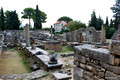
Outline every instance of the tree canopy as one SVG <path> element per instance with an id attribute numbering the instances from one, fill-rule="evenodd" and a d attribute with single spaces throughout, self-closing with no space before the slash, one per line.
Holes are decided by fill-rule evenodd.
<path id="1" fill-rule="evenodd" d="M 111 6 L 111 10 L 112 10 L 114 14 L 113 17 L 115 18 L 114 22 L 114 26 L 117 30 L 119 23 L 120 25 L 120 0 L 116 0 L 115 6 L 114 4 L 112 8 Z"/>
<path id="2" fill-rule="evenodd" d="M 73 31 L 78 29 L 81 28 L 86 28 L 86 25 L 80 21 L 72 21 L 72 23 L 68 23 L 67 27 L 69 28 L 69 31 Z"/>
<path id="3" fill-rule="evenodd" d="M 1 30 L 4 31 L 5 30 L 5 26 L 4 13 L 3 8 L 1 8 Z"/>
<path id="4" fill-rule="evenodd" d="M 71 21 L 73 21 L 73 19 L 69 17 L 65 16 L 61 17 L 56 21 L 66 21 L 67 23 Z"/>
<path id="5" fill-rule="evenodd" d="M 91 15 L 91 20 L 89 22 L 89 26 L 91 26 L 95 27 L 96 30 L 97 25 L 97 21 L 96 12 L 94 10 L 93 13 Z"/>
<path id="6" fill-rule="evenodd" d="M 23 14 L 22 18 L 27 19 L 29 19 L 29 25 L 30 23 L 30 19 L 33 19 L 34 23 L 36 20 L 36 9 L 30 8 L 26 8 L 22 11 L 24 12 L 20 12 Z M 47 18 L 47 14 L 46 14 L 43 12 L 39 10 L 38 9 L 38 13 L 41 13 L 41 15 L 38 15 L 41 21 L 41 23 L 45 23 Z"/>
<path id="7" fill-rule="evenodd" d="M 39 9 L 37 4 L 35 12 L 35 16 L 34 25 L 35 29 L 41 29 L 42 28 L 41 19 L 40 20 L 41 16 L 41 11 L 40 13 Z"/>
<path id="8" fill-rule="evenodd" d="M 91 15 L 91 20 L 89 22 L 89 26 L 91 26 L 95 27 L 96 30 L 101 30 L 101 26 L 102 26 L 104 22 L 102 18 L 101 19 L 100 14 L 98 19 L 96 16 L 96 12 L 94 10 Z"/>
<path id="9" fill-rule="evenodd" d="M 16 12 L 16 10 L 14 11 L 6 11 L 5 14 L 6 19 L 5 17 L 6 23 L 6 29 L 11 30 L 18 30 L 19 28 L 20 22 L 18 18 L 18 16 Z"/>

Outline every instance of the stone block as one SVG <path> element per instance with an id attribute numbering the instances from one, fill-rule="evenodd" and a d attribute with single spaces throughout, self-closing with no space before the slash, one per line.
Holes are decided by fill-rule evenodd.
<path id="1" fill-rule="evenodd" d="M 105 75 L 105 79 L 110 80 L 120 80 L 120 75 L 117 75 L 112 72 L 108 71 L 106 71 Z"/>
<path id="2" fill-rule="evenodd" d="M 108 64 L 101 62 L 100 61 L 101 66 L 110 71 L 116 74 L 119 74 L 120 76 L 120 67 L 114 66 L 112 66 Z"/>
<path id="3" fill-rule="evenodd" d="M 80 63 L 80 67 L 86 70 L 91 71 L 92 71 L 93 67 L 86 64 L 84 64 Z"/>
<path id="4" fill-rule="evenodd" d="M 102 61 L 109 64 L 114 65 L 114 55 L 110 54 L 108 50 L 106 49 L 101 48 L 97 48 L 93 45 L 91 45 L 85 44 L 87 45 L 76 46 L 74 47 L 75 53 L 78 53 L 82 55 L 83 56 L 96 60 Z"/>
<path id="5" fill-rule="evenodd" d="M 109 54 L 111 53 L 105 52 L 97 51 L 97 49 L 84 49 L 86 48 L 82 49 L 82 54 L 81 55 L 91 58 L 96 59 L 94 60 L 99 60 L 109 64 L 114 65 L 114 57 L 115 59 L 114 55 Z"/>
<path id="6" fill-rule="evenodd" d="M 84 70 L 80 68 L 76 67 L 74 67 L 74 75 L 76 75 L 82 78 L 83 76 L 83 74 Z"/>
<path id="7" fill-rule="evenodd" d="M 86 63 L 86 60 L 84 56 L 79 55 L 75 54 L 74 56 L 74 60 L 76 60 L 82 63 Z"/>
<path id="8" fill-rule="evenodd" d="M 120 41 L 114 40 L 113 39 L 109 45 L 109 49 L 110 53 L 115 54 L 120 56 Z"/>
<path id="9" fill-rule="evenodd" d="M 74 80 L 85 80 L 85 79 L 79 76 L 74 74 L 74 76 L 73 74 Z"/>
<path id="10" fill-rule="evenodd" d="M 80 66 L 80 62 L 79 62 L 75 60 L 74 61 L 74 66 L 75 64 L 78 68 Z"/>
<path id="11" fill-rule="evenodd" d="M 67 74 L 57 73 L 53 73 L 54 78 L 57 80 L 67 80 L 72 79 L 70 78 L 72 77 Z"/>
<path id="12" fill-rule="evenodd" d="M 94 80 L 93 74 L 91 72 L 85 71 L 84 72 L 84 76 L 85 80 Z"/>

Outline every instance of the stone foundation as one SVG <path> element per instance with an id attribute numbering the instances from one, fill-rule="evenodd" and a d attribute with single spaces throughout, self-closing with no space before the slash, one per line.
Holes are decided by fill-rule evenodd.
<path id="1" fill-rule="evenodd" d="M 109 47 L 109 51 L 108 49 L 98 48 L 93 45 L 87 45 L 75 46 L 74 49 L 75 53 L 74 58 L 74 65 L 75 63 L 74 71 L 74 80 L 120 80 L 120 57 L 113 52 L 116 52 L 114 51 L 119 52 L 115 50 L 115 46 L 119 47 L 120 45 L 118 45 L 116 46 L 115 43 L 117 44 L 120 43 L 120 42 L 116 41 L 115 41 L 111 43 Z"/>
<path id="2" fill-rule="evenodd" d="M 44 49 L 57 51 L 61 51 L 62 50 L 61 45 L 61 43 L 59 42 L 45 42 L 44 45 Z"/>

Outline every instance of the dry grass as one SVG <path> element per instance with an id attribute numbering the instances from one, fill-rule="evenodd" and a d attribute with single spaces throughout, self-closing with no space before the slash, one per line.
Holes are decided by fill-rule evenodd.
<path id="1" fill-rule="evenodd" d="M 6 50 L 8 51 L 4 51 L 2 55 L 0 55 L 0 74 L 17 74 L 28 73 L 28 72 L 25 67 L 23 63 L 22 65 L 22 61 L 21 56 L 20 58 L 17 51 Z"/>

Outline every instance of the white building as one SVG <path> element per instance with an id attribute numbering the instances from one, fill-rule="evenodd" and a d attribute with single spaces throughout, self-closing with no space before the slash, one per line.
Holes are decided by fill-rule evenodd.
<path id="1" fill-rule="evenodd" d="M 65 25 L 66 25 L 68 24 L 64 21 L 59 21 L 55 23 L 54 26 L 55 32 L 61 32 L 63 28 L 64 29 L 65 29 Z"/>

